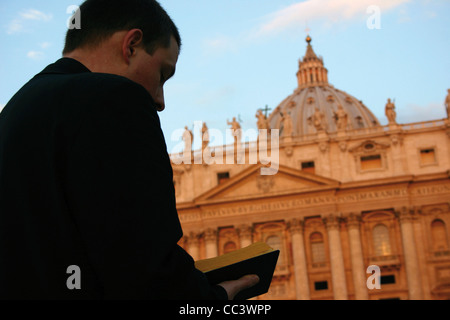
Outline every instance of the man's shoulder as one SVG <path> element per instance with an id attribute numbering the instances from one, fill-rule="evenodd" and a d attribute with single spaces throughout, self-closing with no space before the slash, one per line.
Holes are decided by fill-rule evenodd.
<path id="1" fill-rule="evenodd" d="M 34 77 L 30 82 L 34 86 L 38 87 L 41 85 L 54 90 L 56 94 L 61 93 L 65 94 L 74 91 L 85 95 L 91 93 L 101 97 L 100 93 L 107 92 L 109 96 L 119 94 L 123 91 L 133 91 L 146 98 L 151 98 L 147 91 L 139 84 L 125 77 L 114 74 L 104 73 L 98 73 L 92 72 L 77 60 L 70 58 L 62 58 L 54 63 L 49 65 Z"/>
<path id="2" fill-rule="evenodd" d="M 101 73 L 82 73 L 80 74 L 68 75 L 67 79 L 65 82 L 66 90 L 74 90 L 81 94 L 91 94 L 99 98 L 105 95 L 109 97 L 121 96 L 125 93 L 132 93 L 143 99 L 151 99 L 150 95 L 143 86 L 127 78 L 118 75 Z M 58 82 L 57 78 L 54 79 Z"/>
<path id="3" fill-rule="evenodd" d="M 41 93 L 40 98 L 51 93 L 52 99 L 46 99 L 48 104 L 51 100 L 55 103 L 61 103 L 70 109 L 70 106 L 75 105 L 77 110 L 79 108 L 94 112 L 96 110 L 100 112 L 106 108 L 110 111 L 126 108 L 130 111 L 139 106 L 143 106 L 153 109 L 155 104 L 151 96 L 142 85 L 122 76 L 111 74 L 85 72 L 87 73 L 63 74 L 44 74 L 36 76 L 33 80 Z"/>

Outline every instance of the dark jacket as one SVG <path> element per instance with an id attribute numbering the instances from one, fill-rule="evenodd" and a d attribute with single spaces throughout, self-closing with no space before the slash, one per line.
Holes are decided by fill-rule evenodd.
<path id="1" fill-rule="evenodd" d="M 39 73 L 13 97 L 0 114 L 0 299 L 113 299 L 117 298 L 162 299 L 192 299 L 227 298 L 223 288 L 209 285 L 203 273 L 195 269 L 193 260 L 177 243 L 183 235 L 176 208 L 172 169 L 154 101 L 143 87 L 123 77 L 107 74 L 92 73 L 77 60 L 62 58 Z M 80 279 L 81 289 L 70 289 L 76 280 Z M 81 272 L 72 271 L 69 266 L 77 266 Z"/>

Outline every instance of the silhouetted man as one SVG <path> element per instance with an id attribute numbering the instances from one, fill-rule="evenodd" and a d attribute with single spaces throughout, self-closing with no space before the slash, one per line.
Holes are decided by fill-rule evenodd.
<path id="1" fill-rule="evenodd" d="M 81 29 L 68 30 L 62 59 L 47 67 L 26 84 L 7 104 L 0 115 L 0 298 L 5 299 L 104 299 L 117 298 L 184 299 L 231 299 L 239 291 L 256 283 L 258 277 L 250 276 L 211 287 L 202 272 L 195 269 L 193 260 L 177 243 L 183 235 L 176 208 L 172 170 L 157 112 L 165 109 L 163 85 L 175 72 L 181 41 L 177 28 L 162 7 L 155 0 L 88 0 L 81 5 Z"/>

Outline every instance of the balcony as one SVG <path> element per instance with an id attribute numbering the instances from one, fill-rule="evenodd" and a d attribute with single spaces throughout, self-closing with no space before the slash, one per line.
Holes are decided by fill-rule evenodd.
<path id="1" fill-rule="evenodd" d="M 368 261 L 370 265 L 376 265 L 380 267 L 381 268 L 390 268 L 399 269 L 401 264 L 399 255 L 385 255 L 381 256 L 373 256 L 369 257 Z"/>
<path id="2" fill-rule="evenodd" d="M 436 251 L 432 252 L 432 258 L 436 260 L 445 260 L 450 259 L 450 250 L 438 250 L 440 251 Z"/>
<path id="3" fill-rule="evenodd" d="M 289 266 L 287 265 L 277 265 L 275 270 L 274 272 L 274 276 L 279 277 L 281 277 L 286 276 L 290 274 Z"/>

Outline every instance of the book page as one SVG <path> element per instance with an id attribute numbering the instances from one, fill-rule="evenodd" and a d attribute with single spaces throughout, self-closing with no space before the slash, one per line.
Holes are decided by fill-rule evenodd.
<path id="1" fill-rule="evenodd" d="M 261 242 L 257 242 L 247 247 L 243 248 L 237 250 L 218 257 L 196 261 L 195 265 L 197 269 L 203 272 L 207 272 L 216 269 L 248 259 L 257 256 L 273 251 L 271 247 L 265 243 Z"/>

